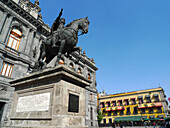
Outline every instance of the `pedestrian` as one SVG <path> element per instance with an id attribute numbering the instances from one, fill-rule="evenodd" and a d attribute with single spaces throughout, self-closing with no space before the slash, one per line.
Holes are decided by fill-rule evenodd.
<path id="1" fill-rule="evenodd" d="M 155 122 L 153 122 L 153 124 L 154 128 L 155 128 Z"/>
<path id="2" fill-rule="evenodd" d="M 120 128 L 123 128 L 123 126 L 121 122 L 120 124 Z"/>
<path id="3" fill-rule="evenodd" d="M 115 128 L 115 124 L 113 122 L 112 127 Z"/>
<path id="4" fill-rule="evenodd" d="M 145 128 L 147 128 L 147 126 L 146 121 L 144 122 Z"/>

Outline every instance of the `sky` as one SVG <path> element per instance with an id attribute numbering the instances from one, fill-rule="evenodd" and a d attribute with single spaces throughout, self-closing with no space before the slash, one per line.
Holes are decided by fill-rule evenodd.
<path id="1" fill-rule="evenodd" d="M 160 86 L 165 90 L 165 94 L 170 98 L 170 0 L 84 0 L 40 0 L 40 6 L 42 10 L 43 21 L 49 24 L 50 28 L 62 8 L 64 9 L 62 17 L 66 19 L 66 24 L 78 18 L 85 18 L 87 15 L 90 22 L 88 34 L 79 36 L 78 46 L 82 47 L 83 51 L 86 51 L 87 56 L 90 58 L 94 58 L 98 71 L 96 72 L 98 93 L 105 90 L 107 94 L 111 94 L 145 89 L 156 88 Z"/>

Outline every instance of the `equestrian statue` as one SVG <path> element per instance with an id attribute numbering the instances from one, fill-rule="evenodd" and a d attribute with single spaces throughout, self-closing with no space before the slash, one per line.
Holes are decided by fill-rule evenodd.
<path id="1" fill-rule="evenodd" d="M 48 36 L 44 42 L 43 41 L 40 47 L 40 55 L 36 63 L 35 62 L 34 70 L 38 70 L 46 68 L 49 63 L 56 58 L 58 58 L 57 59 L 54 66 L 56 66 L 57 65 L 59 60 L 63 54 L 71 55 L 69 54 L 73 53 L 71 52 L 78 51 L 80 55 L 81 49 L 81 47 L 76 47 L 76 45 L 78 41 L 78 34 L 81 29 L 81 34 L 79 35 L 87 34 L 88 32 L 89 21 L 87 18 L 89 17 L 77 19 L 65 26 L 65 19 L 63 18 L 61 18 L 63 9 L 62 8 L 58 16 L 52 25 L 51 29 L 51 33 L 49 37 Z"/>

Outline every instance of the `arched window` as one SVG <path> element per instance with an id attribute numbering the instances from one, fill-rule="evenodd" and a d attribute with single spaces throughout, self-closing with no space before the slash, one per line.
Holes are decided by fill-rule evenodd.
<path id="1" fill-rule="evenodd" d="M 88 80 L 91 80 L 91 76 L 89 72 L 87 76 Z"/>
<path id="2" fill-rule="evenodd" d="M 64 63 L 64 59 L 60 59 L 59 62 L 60 65 L 63 65 Z"/>
<path id="3" fill-rule="evenodd" d="M 77 72 L 80 74 L 82 73 L 81 68 L 78 68 Z"/>
<path id="4" fill-rule="evenodd" d="M 18 29 L 17 28 L 13 28 L 10 34 L 7 45 L 7 47 L 8 45 L 7 50 L 13 51 L 11 52 L 14 52 L 12 49 L 18 50 L 19 48 L 20 43 L 21 39 L 22 32 Z M 11 48 L 8 48 L 9 47 Z"/>
<path id="5" fill-rule="evenodd" d="M 69 67 L 71 68 L 75 68 L 74 67 L 73 63 L 70 63 Z"/>

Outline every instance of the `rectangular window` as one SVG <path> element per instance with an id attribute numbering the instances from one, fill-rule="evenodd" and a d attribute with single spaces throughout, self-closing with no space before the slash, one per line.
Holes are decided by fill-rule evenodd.
<path id="1" fill-rule="evenodd" d="M 155 102 L 159 102 L 160 101 L 158 95 L 155 94 L 154 97 Z"/>
<path id="2" fill-rule="evenodd" d="M 134 114 L 138 114 L 138 110 L 137 107 L 134 107 Z"/>
<path id="3" fill-rule="evenodd" d="M 119 100 L 118 102 L 119 106 L 122 106 L 122 100 Z"/>
<path id="4" fill-rule="evenodd" d="M 136 103 L 136 102 L 135 98 L 131 99 L 132 101 L 132 105 L 135 105 Z"/>
<path id="5" fill-rule="evenodd" d="M 110 108 L 110 102 L 106 102 L 108 108 L 109 106 Z"/>
<path id="6" fill-rule="evenodd" d="M 149 114 L 153 114 L 153 108 L 149 108 Z"/>
<path id="7" fill-rule="evenodd" d="M 127 99 L 125 99 L 125 104 L 128 105 L 129 105 L 129 100 Z"/>
<path id="8" fill-rule="evenodd" d="M 93 101 L 93 95 L 91 93 L 90 96 L 91 101 Z"/>
<path id="9" fill-rule="evenodd" d="M 143 109 L 141 109 L 141 114 L 145 114 L 145 108 Z"/>
<path id="10" fill-rule="evenodd" d="M 11 77 L 12 72 L 13 68 L 13 65 L 6 62 L 3 62 L 3 65 L 1 71 L 1 75 L 9 77 Z"/>
<path id="11" fill-rule="evenodd" d="M 103 119 L 103 124 L 106 124 L 106 119 Z"/>
<path id="12" fill-rule="evenodd" d="M 7 46 L 9 46 L 7 47 L 6 46 L 6 49 L 15 53 L 17 53 L 13 50 L 11 50 L 14 49 L 17 50 L 18 50 L 21 39 L 21 37 L 19 35 L 12 31 L 8 40 Z M 9 48 L 8 47 L 9 47 L 11 47 Z M 10 48 L 11 48 L 13 48 L 11 49 Z"/>
<path id="13" fill-rule="evenodd" d="M 112 118 L 109 118 L 109 123 L 112 124 Z"/>
<path id="14" fill-rule="evenodd" d="M 111 112 L 109 110 L 108 115 L 109 116 L 111 116 Z"/>
<path id="15" fill-rule="evenodd" d="M 116 106 L 116 101 L 111 102 L 113 103 L 113 107 Z"/>
<path id="16" fill-rule="evenodd" d="M 79 96 L 71 94 L 69 94 L 69 99 L 68 112 L 73 112 L 78 113 L 79 111 Z"/>
<path id="17" fill-rule="evenodd" d="M 117 111 L 114 111 L 114 114 L 112 115 L 117 116 Z"/>
<path id="18" fill-rule="evenodd" d="M 162 113 L 162 111 L 161 107 L 158 107 L 157 109 L 157 113 Z"/>
<path id="19" fill-rule="evenodd" d="M 126 114 L 129 115 L 130 115 L 130 107 L 127 107 L 127 111 Z"/>
<path id="20" fill-rule="evenodd" d="M 123 115 L 124 115 L 124 113 L 122 109 L 120 112 L 120 116 Z"/>

